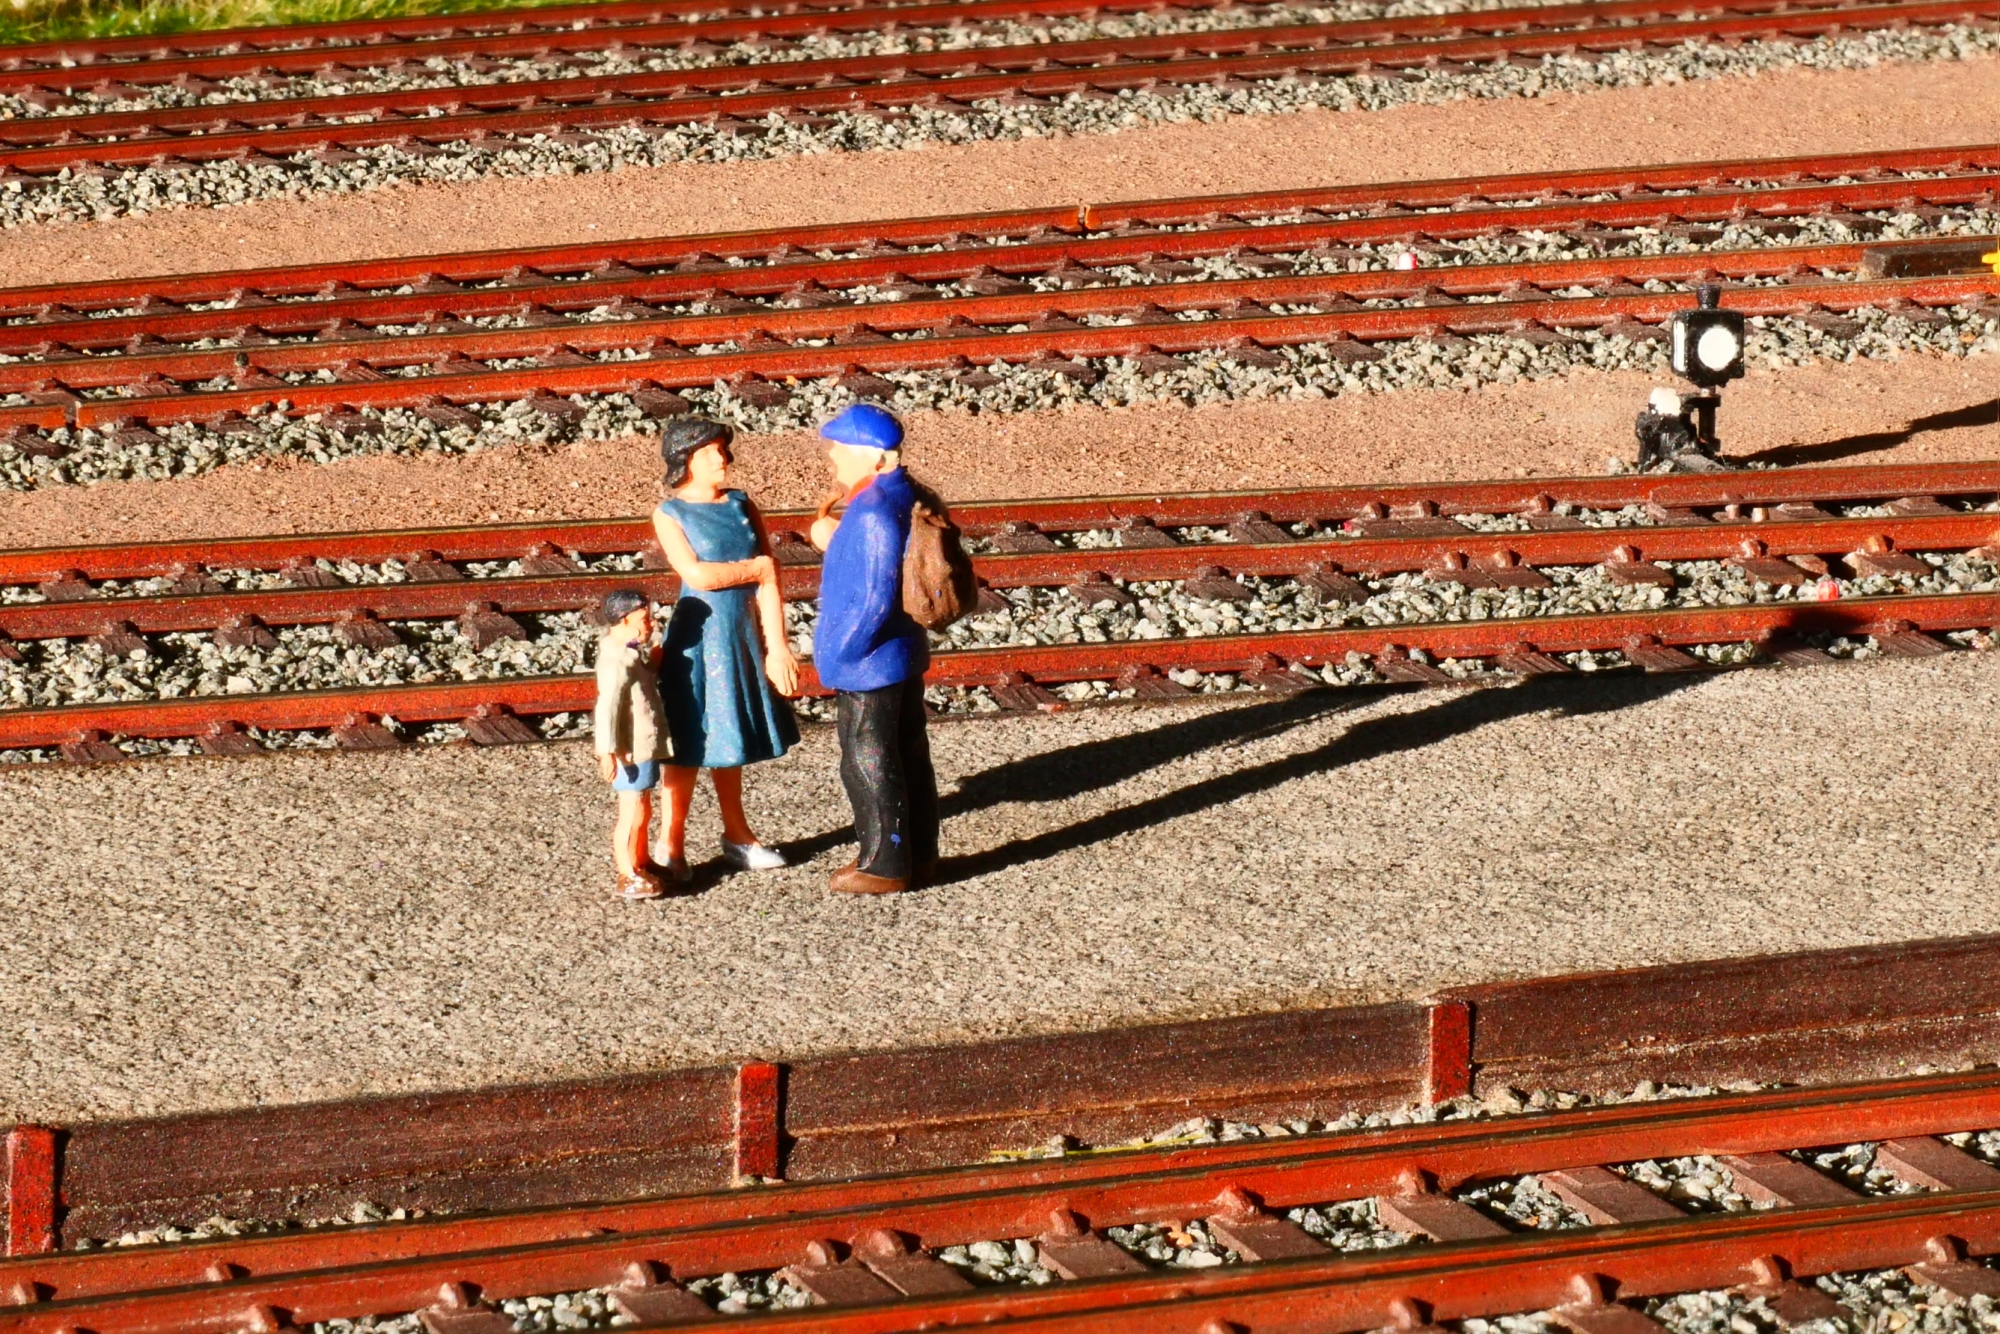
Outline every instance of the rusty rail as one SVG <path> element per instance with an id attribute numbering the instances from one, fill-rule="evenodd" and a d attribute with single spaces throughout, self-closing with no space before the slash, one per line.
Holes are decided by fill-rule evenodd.
<path id="1" fill-rule="evenodd" d="M 999 329 L 1016 324 L 1141 313 L 1131 328 L 1155 329 L 1175 313 L 1237 311 L 1275 303 L 1332 307 L 1363 301 L 1399 300 L 1419 303 L 1394 317 L 1357 311 L 1323 328 L 1320 337 L 1378 340 L 1416 336 L 1448 325 L 1491 332 L 1532 325 L 1578 328 L 1656 313 L 1655 306 L 1585 309 L 1574 295 L 1548 300 L 1547 289 L 1603 288 L 1657 281 L 1688 285 L 1705 280 L 1754 280 L 1808 273 L 1853 275 L 1869 252 L 1890 256 L 1936 245 L 1915 241 L 1461 266 L 1439 269 L 1180 282 L 882 304 L 771 308 L 716 315 L 676 315 L 574 324 L 558 333 L 548 326 L 402 334 L 386 339 L 364 326 L 349 334 L 274 345 L 176 350 L 144 346 L 116 355 L 50 358 L 46 353 L 57 336 L 67 348 L 96 350 L 134 345 L 128 330 L 84 327 L 56 335 L 31 325 L 0 333 L 0 348 L 40 358 L 0 365 L 0 393 L 94 390 L 124 386 L 175 386 L 180 393 L 220 376 L 242 385 L 265 380 L 272 401 L 308 387 L 278 378 L 335 366 L 380 371 L 530 358 L 591 357 L 638 348 L 658 357 L 704 357 L 702 345 L 826 340 L 883 342 L 897 335 L 942 333 L 967 324 Z M 714 285 L 686 277 L 629 281 L 582 297 L 606 302 L 699 301 Z M 248 327 L 242 313 L 203 319 L 176 318 L 176 338 L 223 338 Z M 255 328 L 291 334 L 328 327 L 324 312 L 260 318 Z M 1783 309 L 1802 311 L 1827 305 L 1827 284 L 1792 282 L 1784 290 L 1798 292 Z M 1905 291 L 1846 281 L 1839 285 L 1864 289 L 1853 305 L 1912 300 Z M 1476 311 L 1441 313 L 1464 297 L 1513 296 L 1515 301 L 1482 302 Z M 521 303 L 503 293 L 487 297 L 485 314 L 517 311 Z M 407 400 L 423 393 L 426 376 L 389 391 Z M 1540 296 L 1535 319 L 1517 308 L 1523 295 Z M 1688 303 L 1685 295 L 1665 294 L 1665 309 Z M 1957 299 L 1975 299 L 1987 289 L 1968 285 Z M 1729 297 L 1739 307 L 1756 301 L 1748 292 Z M 185 326 L 205 324 L 218 332 L 185 332 Z"/>
<path id="2" fill-rule="evenodd" d="M 1488 660 L 1502 669 L 1534 674 L 1570 671 L 1551 655 L 1586 651 L 1619 652 L 1651 670 L 1692 670 L 1708 665 L 1678 650 L 1689 645 L 1749 643 L 1799 663 L 1832 661 L 1809 642 L 1811 636 L 1874 638 L 1895 654 L 1927 656 L 1948 651 L 1936 634 L 2000 630 L 2000 593 L 1920 595 L 1463 622 L 1431 622 L 1318 630 L 940 652 L 933 655 L 926 683 L 946 687 L 986 687 L 1025 708 L 1060 707 L 1040 686 L 1097 680 L 1137 686 L 1146 699 L 1190 695 L 1166 674 L 1179 671 L 1237 675 L 1265 688 L 1298 691 L 1314 684 L 1292 668 L 1315 669 L 1363 654 L 1390 679 L 1445 684 L 1452 678 L 1410 655 L 1419 649 L 1431 659 Z M 197 738 L 227 753 L 243 753 L 242 731 L 353 730 L 388 718 L 404 723 L 464 722 L 478 740 L 477 725 L 524 716 L 588 713 L 595 695 L 590 676 L 523 677 L 305 692 L 213 696 L 0 711 L 0 748 L 65 747 L 78 759 L 112 758 L 101 749 L 106 738 Z M 828 696 L 808 663 L 801 667 L 802 696 Z M 496 742 L 535 739 L 517 723 L 495 727 Z"/>
<path id="3" fill-rule="evenodd" d="M 681 264 L 719 286 L 774 269 L 781 281 L 743 291 L 770 295 L 799 286 L 792 273 L 825 274 L 829 286 L 882 277 L 874 268 L 839 265 L 890 257 L 911 277 L 954 278 L 1019 259 L 1019 274 L 1073 260 L 1144 258 L 1128 248 L 1135 239 L 1170 257 L 1224 253 L 1239 240 L 1246 250 L 1268 249 L 1233 224 L 1310 215 L 1377 214 L 1339 219 L 1364 230 L 1326 234 L 1359 240 L 1452 239 L 1495 229 L 1605 227 L 1780 217 L 1815 211 L 1989 202 L 2000 145 L 1980 144 L 1921 149 L 1511 174 L 1122 202 L 696 235 L 55 284 L 0 290 L 0 317 L 63 326 L 79 313 L 128 307 L 247 300 L 254 319 L 287 317 L 257 301 L 380 299 L 407 284 L 428 288 L 412 295 L 443 311 L 482 294 L 454 292 L 453 285 L 502 284 L 530 306 L 628 277 L 620 269 L 662 270 Z M 1097 241 L 1111 249 L 1044 252 L 1014 244 L 1023 240 L 1059 247 Z M 831 268 L 812 267 L 820 249 L 851 252 Z M 1217 248 L 1171 249 L 1212 235 L 1227 243 Z M 730 258 L 757 261 L 749 273 L 719 262 Z M 118 328 L 160 334 L 167 326 L 140 324 Z"/>
<path id="4" fill-rule="evenodd" d="M 1175 581 L 1426 572 L 1438 580 L 1476 585 L 1500 577 L 1532 586 L 1541 568 L 1690 561 L 1747 562 L 1766 579 L 1807 580 L 1804 568 L 1772 569 L 1788 557 L 1868 559 L 1874 553 L 2000 549 L 2000 514 L 1979 510 L 1849 518 L 1736 504 L 1737 517 L 1662 506 L 1662 522 L 1645 526 L 1591 527 L 1548 513 L 1541 521 L 1562 526 L 1517 533 L 1468 530 L 1440 516 L 1415 520 L 1369 517 L 1348 521 L 1355 532 L 1297 540 L 1271 519 L 1271 511 L 1324 521 L 1331 509 L 1284 493 L 1211 498 L 1236 507 L 1214 516 L 1236 528 L 1239 541 L 1178 543 L 1164 528 L 1167 506 L 1136 506 L 1118 521 L 1153 545 L 1059 550 L 1032 537 L 1063 529 L 1043 516 L 1061 505 L 1018 504 L 999 507 L 1014 543 L 1053 548 L 982 554 L 973 561 L 981 585 L 992 589 L 1085 587 L 1095 581 Z M 92 594 L 64 553 L 50 553 L 53 598 L 38 602 L 0 603 L 0 642 L 99 635 L 115 627 L 145 634 L 209 630 L 252 623 L 270 626 L 336 623 L 362 613 L 381 619 L 415 620 L 459 617 L 471 604 L 505 614 L 587 610 L 611 588 L 638 587 L 662 603 L 678 597 L 679 579 L 665 570 L 584 572 L 549 541 L 550 528 L 531 528 L 534 574 L 463 579 L 423 532 L 295 539 L 277 549 L 355 560 L 357 547 L 421 565 L 409 581 L 224 592 L 199 573 L 203 564 L 177 563 L 184 587 L 210 589 L 159 595 Z M 818 570 L 809 547 L 795 537 L 779 550 L 798 554 L 780 573 L 788 598 L 812 598 L 818 593 Z M 129 570 L 145 558 L 115 547 L 110 558 Z M 638 530 L 633 544 L 661 563 L 646 531 Z M 785 516 L 773 524 L 782 535 L 808 516 Z"/>
<path id="5" fill-rule="evenodd" d="M 1417 570 L 1436 580 L 1474 586 L 1546 587 L 1540 568 L 1601 564 L 1612 579 L 1671 581 L 1658 561 L 1726 560 L 1766 583 L 1801 584 L 1841 560 L 1852 574 L 1930 570 L 1906 553 L 2000 548 L 2000 514 L 1950 506 L 1936 497 L 1986 499 L 2000 491 L 2000 465 L 1776 470 L 1719 476 L 1647 477 L 966 505 L 967 528 L 1004 546 L 974 561 L 985 587 L 1063 587 L 1129 597 L 1112 582 L 1189 581 L 1206 595 L 1250 597 L 1243 577 L 1300 578 L 1348 600 L 1366 595 L 1350 576 Z M 637 585 L 666 601 L 678 588 L 666 571 L 584 573 L 570 553 L 644 550 L 649 535 L 640 521 L 582 521 L 557 524 L 0 553 L 0 580 L 42 579 L 46 600 L 0 605 L 0 647 L 10 640 L 211 630 L 266 633 L 265 626 L 462 617 L 466 626 L 515 613 L 585 610 L 611 586 Z M 1147 699 L 1187 695 L 1173 671 L 1235 674 L 1267 689 L 1307 689 L 1317 668 L 1363 654 L 1390 680 L 1439 683 L 1450 678 L 1425 659 L 1480 659 L 1506 671 L 1561 673 L 1563 652 L 1619 652 L 1650 671 L 1699 667 L 1684 646 L 1744 642 L 1795 665 L 1828 660 L 1813 637 L 1870 636 L 1887 652 L 1912 656 L 1946 651 L 1937 633 L 2000 628 L 2000 594 L 1974 593 L 1673 609 L 1649 612 L 1350 627 L 1316 631 L 939 652 L 927 677 L 931 685 L 991 688 L 1007 708 L 1055 707 L 1047 686 L 1102 679 Z M 519 719 L 583 711 L 591 704 L 587 677 L 513 677 L 393 687 L 201 697 L 0 711 L 0 747 L 62 747 L 73 759 L 110 758 L 106 737 L 192 738 L 225 754 L 258 749 L 246 732 L 331 729 L 347 744 L 389 744 L 381 723 L 465 722 L 475 738 L 493 743 L 534 739 Z M 316 558 L 423 561 L 410 581 L 223 593 L 203 571 L 248 567 L 292 569 Z M 797 534 L 805 514 L 773 515 L 789 594 L 812 596 L 818 573 Z M 1558 504 L 1634 504 L 1653 505 L 1658 523 L 1594 528 L 1555 511 Z M 103 596 L 88 580 L 174 572 L 185 591 L 162 596 Z M 538 574 L 466 579 L 449 562 L 524 555 Z M 1478 533 L 1448 516 L 1509 510 L 1526 515 L 1527 531 Z M 1123 531 L 1117 548 L 1060 548 L 1049 534 L 1108 525 Z M 1903 491 L 1883 517 L 1843 518 L 1801 501 L 1880 500 Z M 1177 542 L 1174 526 L 1230 524 L 1235 542 Z M 1320 531 L 1295 539 L 1284 524 L 1309 524 Z M 804 693 L 824 694 L 808 667 Z"/>
<path id="6" fill-rule="evenodd" d="M 1954 1197 L 1904 1198 L 1848 1206 L 1729 1216 L 1725 1220 L 1640 1224 L 1543 1242 L 1468 1242 L 1386 1257 L 1309 1260 L 1120 1279 L 992 1297 L 914 1299 L 891 1307 L 774 1315 L 741 1322 L 752 1329 L 812 1329 L 830 1334 L 890 1334 L 1005 1313 L 1012 1329 L 1100 1334 L 1214 1334 L 1219 1328 L 1266 1334 L 1282 1331 L 1347 1334 L 1390 1326 L 1414 1313 L 1424 1322 L 1552 1309 L 1574 1327 L 1597 1317 L 1608 1327 L 1646 1329 L 1652 1322 L 1627 1301 L 1719 1287 L 1778 1288 L 1795 1278 L 1861 1270 L 1949 1265 L 2000 1251 L 2000 1190 Z M 648 1328 L 682 1328 L 662 1321 Z"/>
<path id="7" fill-rule="evenodd" d="M 1690 304 L 1688 293 L 1668 293 L 1378 308 L 1299 315 L 1273 315 L 1256 303 L 1295 279 L 1207 284 L 1206 301 L 1259 311 L 1187 322 L 1171 317 L 1174 288 L 1114 289 L 1027 298 L 972 298 L 928 304 L 913 314 L 893 305 L 872 308 L 863 320 L 851 311 L 771 311 L 746 323 L 815 342 L 859 333 L 855 340 L 693 356 L 658 336 L 676 328 L 691 340 L 745 323 L 690 317 L 621 326 L 599 325 L 554 331 L 428 335 L 390 342 L 330 343 L 296 351 L 278 346 L 234 352 L 245 376 L 271 382 L 256 388 L 193 389 L 145 372 L 145 357 L 119 358 L 124 385 L 150 397 L 81 398 L 64 387 L 34 391 L 40 403 L 0 409 L 0 431 L 217 421 L 285 404 L 294 414 L 624 392 L 910 370 L 944 370 L 1101 357 L 1140 357 L 1243 348 L 1603 327 L 1624 322 L 1659 324 Z M 1752 316 L 1978 304 L 2000 295 L 2000 275 L 1989 273 L 1924 278 L 1811 282 L 1729 289 L 1723 305 Z M 291 384 L 266 370 L 328 363 L 406 365 L 421 359 L 431 374 L 361 378 L 348 382 Z M 89 362 L 42 363 L 29 374 L 54 387 L 68 374 L 93 381 Z M 531 346 L 541 352 L 542 368 L 489 370 L 479 358 L 506 358 Z M 1079 327 L 1061 312 L 1131 312 L 1139 313 L 1130 323 Z M 589 355 L 634 339 L 652 341 L 653 355 L 599 361 Z M 976 322 L 1013 323 L 1032 311 L 1062 314 L 1019 332 L 990 332 Z M 928 335 L 895 340 L 887 332 L 914 327 Z M 1325 292 L 1337 283 L 1296 284 Z"/>
<path id="8" fill-rule="evenodd" d="M 783 41 L 827 33 L 873 33 L 891 25 L 902 29 L 1157 11 L 1159 0 L 947 0 L 941 3 L 824 3 L 805 0 L 734 4 L 707 0 L 642 0 L 638 3 L 584 4 L 300 25 L 197 31 L 91 41 L 65 41 L 0 48 L 0 92 L 39 89 L 66 92 L 115 85 L 151 87 L 194 80 L 311 74 L 330 68 L 376 68 L 404 61 L 584 54 L 623 48 L 680 47 L 690 42 Z M 1486 32 L 1496 25 L 1489 11 L 1454 16 L 1460 29 Z M 1237 8 L 1241 0 L 1183 0 L 1175 9 Z M 1417 20 L 1393 32 L 1450 31 L 1452 23 Z M 1569 5 L 1573 13 L 1622 9 L 1614 3 Z"/>
<path id="9" fill-rule="evenodd" d="M 0 295 L 0 352 L 23 359 L 0 367 L 0 388 L 28 401 L 0 409 L 0 431 L 33 453 L 64 450 L 38 433 L 65 427 L 115 430 L 192 421 L 220 424 L 263 410 L 329 414 L 341 431 L 381 429 L 355 410 L 399 407 L 462 421 L 464 404 L 523 399 L 558 418 L 578 413 L 568 395 L 650 391 L 645 411 L 677 411 L 673 390 L 727 381 L 753 403 L 787 399 L 786 380 L 828 376 L 880 393 L 884 370 L 963 370 L 1007 361 L 1082 373 L 1071 358 L 1137 357 L 1165 369 L 1179 352 L 1270 359 L 1285 345 L 1335 343 L 1346 358 L 1374 356 L 1365 343 L 1418 337 L 1607 328 L 1644 337 L 1689 298 L 1640 290 L 1641 282 L 1745 281 L 1724 300 L 1752 314 L 1810 314 L 1829 319 L 1866 305 L 1906 310 L 1991 302 L 2000 282 L 1980 265 L 1934 277 L 1856 279 L 1925 242 L 1774 247 L 1753 250 L 1199 281 L 1188 260 L 1211 256 L 1281 257 L 1344 244 L 1409 243 L 1512 232 L 1778 222 L 1816 212 L 1866 222 L 1857 211 L 1987 205 L 2000 193 L 2000 147 L 1981 147 L 1500 177 L 1197 198 L 18 289 Z M 469 328 L 463 321 L 497 316 L 521 327 Z M 1059 278 L 1056 290 L 1028 291 L 1022 277 Z M 721 308 L 702 316 L 669 312 L 693 301 Z M 209 339 L 236 344 L 208 350 L 177 345 Z M 1163 281 L 1131 282 L 1129 264 Z"/>
<path id="10" fill-rule="evenodd" d="M 73 141 L 0 148 L 0 169 L 39 177 L 87 165 L 111 168 L 333 151 L 634 126 L 668 127 L 721 119 L 851 112 L 892 113 L 943 99 L 963 103 L 1001 97 L 1045 98 L 1181 84 L 1337 75 L 1442 62 L 1459 64 L 1709 40 L 1790 40 L 1859 29 L 1986 22 L 2000 16 L 2000 0 L 1902 0 L 1898 3 L 1742 14 L 1766 0 L 1752 0 L 1701 18 L 1559 28 L 1548 24 L 1568 6 L 1518 11 L 1516 32 L 1430 40 L 1346 42 L 1340 25 L 1312 25 L 889 57 L 688 70 L 420 92 L 236 105 L 190 113 L 168 110 L 60 118 Z M 12 122 L 2 139 L 40 138 L 60 133 L 33 118 Z"/>
<path id="11" fill-rule="evenodd" d="M 1795 1275 L 1940 1260 L 1924 1243 L 1952 1234 L 1978 1255 L 2000 1250 L 2000 1197 L 1979 1191 L 1982 1165 L 1965 1157 L 1956 1179 L 1924 1179 L 1939 1194 L 1696 1220 L 1644 1195 L 1586 1207 L 1598 1229 L 1509 1235 L 1500 1226 L 1432 1232 L 1444 1244 L 1339 1258 L 1276 1219 L 1287 1208 L 1377 1196 L 1386 1211 L 1451 1210 L 1448 1193 L 1476 1182 L 1694 1154 L 1733 1155 L 1755 1177 L 1758 1156 L 1801 1145 L 1878 1140 L 1917 1145 L 1894 1154 L 1960 1160 L 1929 1137 L 2000 1122 L 2000 1077 L 1983 1073 L 1927 1076 L 1866 1086 L 1772 1092 L 1310 1138 L 1266 1140 L 612 1205 L 95 1253 L 37 1256 L 0 1263 L 0 1285 L 27 1303 L 0 1314 L 0 1330 L 30 1332 L 85 1328 L 107 1334 L 240 1329 L 246 1310 L 271 1309 L 298 1323 L 424 1308 L 442 1289 L 487 1301 L 600 1286 L 650 1294 L 657 1313 L 677 1280 L 790 1266 L 801 1285 L 849 1288 L 809 1315 L 814 1328 L 895 1331 L 984 1319 L 1103 1313 L 1156 1302 L 1209 1315 L 1215 1301 L 1324 1301 L 1406 1284 L 1393 1296 L 1429 1302 L 1457 1317 L 1758 1281 L 1750 1261 L 1777 1254 Z M 1201 1276 L 1098 1268 L 1095 1281 L 932 1296 L 907 1281 L 932 1249 L 986 1239 L 1028 1237 L 1081 1250 L 1105 1227 L 1205 1217 L 1222 1237 L 1257 1236 L 1277 1257 L 1237 1240 L 1246 1265 Z M 1787 1206 L 1818 1204 L 1845 1190 L 1794 1165 Z M 1517 1278 L 1471 1298 L 1460 1276 L 1498 1271 Z M 1570 1290 L 1578 1263 L 1611 1279 L 1600 1290 Z M 855 1271 L 886 1276 L 871 1300 L 854 1289 Z M 1814 1243 L 1839 1246 L 1839 1265 L 1812 1260 Z M 1994 1217 L 1969 1234 L 1963 1222 Z M 808 1317 L 769 1318 L 776 1328 Z"/>
<path id="12" fill-rule="evenodd" d="M 1145 519 L 1160 528 L 1232 525 L 1252 513 L 1276 523 L 1378 521 L 1404 517 L 1473 514 L 1547 514 L 1560 504 L 1595 510 L 1654 504 L 1664 510 L 1751 511 L 1788 505 L 1858 503 L 1905 497 L 1983 497 L 2000 493 L 2000 462 L 1958 462 L 1761 469 L 1723 474 L 1656 474 L 1347 486 L 1253 491 L 954 502 L 952 515 L 967 535 L 983 538 L 1024 523 L 1045 534 L 1114 528 Z M 270 570 L 321 559 L 377 563 L 425 550 L 448 562 L 510 560 L 540 551 L 592 556 L 645 550 L 652 540 L 648 518 L 544 521 L 453 527 L 0 550 L 0 584 L 30 584 L 53 580 L 133 579 L 235 569 Z M 771 511 L 765 516 L 776 537 L 803 540 L 812 511 Z M 1226 553 L 1228 545 L 1201 548 Z"/>
<path id="13" fill-rule="evenodd" d="M 1372 244 L 1409 236 L 1410 222 L 1397 219 L 1350 219 L 1334 222 L 1218 227 L 1189 232 L 1108 237 L 831 260 L 805 259 L 749 268 L 643 274 L 630 269 L 561 283 L 524 283 L 462 290 L 433 276 L 408 293 L 332 295 L 275 306 L 253 303 L 190 312 L 148 293 L 144 313 L 108 316 L 59 315 L 53 302 L 31 321 L 0 326 L 0 352 L 32 359 L 4 367 L 10 390 L 102 387 L 149 375 L 175 380 L 316 368 L 322 364 L 398 365 L 456 355 L 480 359 L 670 343 L 682 348 L 729 339 L 809 336 L 938 329 L 957 319 L 984 323 L 1118 311 L 1149 303 L 1165 309 L 1212 309 L 1249 301 L 1420 300 L 1662 281 L 1737 280 L 1854 272 L 1873 254 L 1888 259 L 1938 247 L 1932 239 L 1488 264 L 1450 264 L 1422 270 L 1311 274 L 1250 280 L 1122 282 L 1106 269 L 1242 254 L 1281 256 L 1335 243 Z M 1777 191 L 1736 191 L 1637 204 L 1628 201 L 1525 209 L 1456 211 L 1425 229 L 1434 238 L 1486 234 L 1503 221 L 1516 231 L 1700 221 L 1735 222 L 1751 207 L 1762 222 L 1831 209 L 1899 207 L 1912 187 L 1898 182 Z M 1079 291 L 995 293 L 982 302 L 842 302 L 848 288 L 885 283 L 935 285 L 984 276 L 1015 279 L 1054 273 L 1070 277 Z M 535 326 L 476 335 L 377 333 L 376 328 L 530 313 Z M 2000 193 L 2000 173 L 1925 182 L 1927 201 L 1974 204 Z M 778 298 L 775 304 L 724 315 L 659 319 L 657 305 L 712 301 L 717 297 Z M 282 348 L 173 350 L 171 343 L 240 338 L 252 332 L 297 340 Z M 641 318 L 552 329 L 606 307 Z M 1952 238 L 1969 253 L 1983 237 Z"/>
<path id="14" fill-rule="evenodd" d="M 1405 67 L 1429 54 L 1454 62 L 1677 42 L 1696 37 L 1787 36 L 1888 24 L 1954 22 L 1995 16 L 1972 0 L 1944 8 L 1914 0 L 1868 6 L 1841 3 L 1826 7 L 1843 18 L 1829 27 L 1822 12 L 1786 8 L 1781 0 L 1714 0 L 1693 7 L 1664 0 L 1614 0 L 1610 3 L 1529 7 L 1485 13 L 1393 18 L 873 56 L 714 65 L 645 73 L 349 94 L 225 104 L 21 118 L 0 122 L 0 165 L 37 174 L 82 161 L 118 166 L 176 157 L 203 161 L 228 151 L 282 153 L 305 143 L 350 147 L 407 141 L 414 133 L 437 143 L 436 117 L 463 124 L 476 116 L 504 115 L 510 133 L 563 127 L 577 105 L 596 102 L 643 109 L 646 123 L 685 124 L 714 116 L 909 104 L 913 87 L 960 100 L 1006 94 L 1051 96 L 1102 85 L 1102 70 L 1135 65 L 1159 70 L 1152 82 Z M 765 25 L 753 17 L 644 30 L 622 29 L 611 38 L 622 47 L 740 39 Z M 981 17 L 977 11 L 909 12 L 915 27 Z M 1309 56 L 1305 66 L 1273 66 L 1294 53 Z M 354 135 L 354 125 L 382 121 L 375 134 Z M 1362 53 L 1360 59 L 1332 60 L 1342 50 Z M 307 133 L 269 137 L 286 126 Z M 1142 86 L 1122 77 L 1113 87 Z M 849 90 L 829 99 L 828 86 Z M 805 21 L 824 29 L 823 15 Z"/>

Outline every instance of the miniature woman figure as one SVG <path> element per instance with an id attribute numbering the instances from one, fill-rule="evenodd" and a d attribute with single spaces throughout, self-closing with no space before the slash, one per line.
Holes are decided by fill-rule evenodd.
<path id="1" fill-rule="evenodd" d="M 662 652 L 654 642 L 648 598 L 638 590 L 622 589 L 608 593 L 601 604 L 601 619 L 605 627 L 597 647 L 595 667 L 597 693 L 594 714 L 594 746 L 602 776 L 618 793 L 618 813 L 612 844 L 619 879 L 616 894 L 627 899 L 657 898 L 663 891 L 646 845 L 653 812 L 652 789 L 661 782 L 661 761 L 669 757 L 669 738 L 656 673 Z"/>
<path id="2" fill-rule="evenodd" d="M 654 516 L 655 535 L 683 587 L 666 633 L 662 682 L 674 757 L 666 769 L 665 873 L 678 882 L 690 878 L 685 852 L 686 822 L 699 769 L 709 769 L 723 819 L 723 862 L 738 869 L 765 870 L 785 866 L 782 854 L 761 844 L 744 816 L 741 766 L 780 757 L 800 739 L 794 716 L 782 699 L 798 692 L 798 664 L 788 641 L 778 571 L 763 518 L 744 492 L 728 487 L 733 433 L 727 425 L 703 419 L 680 419 L 667 424 L 661 437 L 667 495 Z"/>

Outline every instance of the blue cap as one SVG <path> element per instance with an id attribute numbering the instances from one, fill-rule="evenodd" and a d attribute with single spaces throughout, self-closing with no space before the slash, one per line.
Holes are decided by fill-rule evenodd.
<path id="1" fill-rule="evenodd" d="M 820 435 L 837 443 L 883 450 L 899 450 L 903 437 L 903 430 L 895 416 L 880 407 L 868 404 L 855 404 L 846 408 L 820 428 Z"/>

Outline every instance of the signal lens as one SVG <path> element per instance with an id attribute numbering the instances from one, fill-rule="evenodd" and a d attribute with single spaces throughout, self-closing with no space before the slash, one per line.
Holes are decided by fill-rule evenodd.
<path id="1" fill-rule="evenodd" d="M 1712 372 L 1720 372 L 1730 366 L 1740 354 L 1741 349 L 1737 337 L 1727 328 L 1716 326 L 1703 331 L 1697 339 L 1695 351 L 1699 363 Z"/>

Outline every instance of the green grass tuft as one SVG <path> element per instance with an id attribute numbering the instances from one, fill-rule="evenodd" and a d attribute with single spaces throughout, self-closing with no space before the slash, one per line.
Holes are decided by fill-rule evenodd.
<path id="1" fill-rule="evenodd" d="M 5 0 L 0 5 L 0 45 L 147 35 L 253 26 L 280 25 L 530 7 L 575 0 Z"/>

